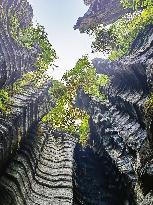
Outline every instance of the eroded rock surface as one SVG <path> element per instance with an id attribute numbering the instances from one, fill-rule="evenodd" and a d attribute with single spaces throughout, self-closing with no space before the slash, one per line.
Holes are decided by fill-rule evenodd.
<path id="1" fill-rule="evenodd" d="M 43 89 L 38 89 L 36 93 L 35 89 L 30 88 L 30 87 L 21 94 L 20 95 L 16 95 L 12 98 L 13 102 L 11 106 L 12 111 L 10 115 L 8 117 L 0 116 L 0 172 L 2 172 L 4 167 L 7 163 L 18 147 L 22 139 L 26 138 L 26 135 L 29 129 L 33 124 L 38 123 L 43 116 L 52 108 L 53 104 L 52 100 L 49 96 L 48 93 L 48 89 L 50 85 L 47 82 L 46 86 L 44 85 Z"/>
<path id="2" fill-rule="evenodd" d="M 152 193 L 153 187 L 153 165 L 152 122 L 152 118 L 147 119 L 145 112 L 145 103 L 152 91 L 152 84 L 153 80 L 152 76 L 152 26 L 146 27 L 148 35 L 143 38 L 143 32 L 139 36 L 139 44 L 135 43 L 135 48 L 133 45 L 133 52 L 128 56 L 118 61 L 110 62 L 112 61 L 101 59 L 94 59 L 93 64 L 97 70 L 97 73 L 107 74 L 111 78 L 110 85 L 100 90 L 105 93 L 108 99 L 107 103 L 100 103 L 97 99 L 93 99 L 86 95 L 85 95 L 81 89 L 78 94 L 77 106 L 84 108 L 91 114 L 91 131 L 90 144 L 92 144 L 94 152 L 100 156 L 102 156 L 105 151 L 115 164 L 120 173 L 124 174 L 129 183 L 130 190 L 134 193 L 135 199 L 133 202 L 140 204 L 152 204 L 153 197 Z M 144 34 L 147 34 L 145 29 Z"/>
<path id="3" fill-rule="evenodd" d="M 16 25 L 18 27 L 17 31 L 19 32 L 19 29 L 28 27 L 31 24 L 33 15 L 33 11 L 31 5 L 27 2 L 29 1 L 19 0 L 1 0 L 0 3 L 0 88 L 9 85 L 13 84 L 16 80 L 22 76 L 22 74 L 37 69 L 34 65 L 38 56 L 40 50 L 36 44 L 30 49 L 26 48 L 16 41 L 13 35 L 13 34 Z M 19 33 L 15 33 L 17 39 L 20 35 Z M 18 18 L 18 23 L 16 22 L 17 25 L 13 24 L 13 22 L 17 20 Z"/>
<path id="4" fill-rule="evenodd" d="M 120 2 L 120 0 L 93 0 L 89 1 L 85 1 L 85 4 L 90 6 L 88 10 L 84 15 L 83 17 L 78 18 L 76 25 L 75 24 L 74 29 L 79 29 L 80 32 L 83 32 L 87 30 L 91 27 L 97 25 L 101 23 L 105 25 L 106 25 L 110 24 L 114 22 L 120 17 L 129 12 L 133 12 L 132 11 L 131 9 L 125 9 Z"/>
<path id="5" fill-rule="evenodd" d="M 144 205 L 153 205 L 153 123 L 152 118 L 148 119 L 145 113 L 145 102 L 150 94 L 153 90 L 153 71 L 152 67 L 153 49 L 153 27 L 150 25 L 138 35 L 137 39 L 133 43 L 128 56 L 120 60 L 112 62 L 102 59 L 94 59 L 92 64 L 96 67 L 97 73 L 107 74 L 110 78 L 110 84 L 100 91 L 105 93 L 108 99 L 106 103 L 100 102 L 97 98 L 92 98 L 87 95 L 81 90 L 79 90 L 76 102 L 76 106 L 87 110 L 90 115 L 90 137 L 87 145 L 84 149 L 78 143 L 75 137 L 67 133 L 55 130 L 40 122 L 41 118 L 54 106 L 51 96 L 48 95 L 48 90 L 52 82 L 47 82 L 42 88 L 36 89 L 30 86 L 21 93 L 23 94 L 13 96 L 12 114 L 6 118 L 0 115 L 0 205 L 62 205 Z M 33 50 L 28 50 L 17 43 L 12 37 L 9 30 L 10 15 L 18 11 L 22 28 L 28 26 L 32 18 L 32 8 L 26 0 L 5 1 L 1 0 L 1 10 L 4 18 L 0 19 L 1 26 L 0 33 L 0 87 L 3 88 L 11 84 L 24 73 L 28 72 L 35 69 L 33 65 L 39 52 L 37 45 L 34 45 Z M 107 24 L 126 12 L 121 6 L 118 1 L 89 0 L 84 2 L 90 6 L 89 11 L 77 25 L 80 29 L 84 28 L 84 21 L 89 20 L 87 27 L 96 19 L 96 23 L 102 20 Z M 108 8 L 112 10 L 108 16 Z M 113 9 L 116 4 L 117 10 Z"/>
<path id="6" fill-rule="evenodd" d="M 67 205 L 72 204 L 73 197 L 72 180 L 73 153 L 75 145 L 75 138 L 65 133 L 61 133 L 54 130 L 49 129 L 42 125 L 38 129 L 34 126 L 30 131 L 28 138 L 22 142 L 20 149 L 16 155 L 11 161 L 5 173 L 2 177 L 0 181 L 1 193 L 0 198 L 1 204 L 6 205 L 19 205 L 28 204 L 26 205 L 42 204 L 46 205 L 57 204 Z"/>

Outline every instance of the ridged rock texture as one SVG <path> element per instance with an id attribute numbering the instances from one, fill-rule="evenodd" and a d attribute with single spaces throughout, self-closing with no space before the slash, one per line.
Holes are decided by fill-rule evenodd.
<path id="1" fill-rule="evenodd" d="M 89 5 L 95 0 L 84 0 L 84 4 L 88 6 Z"/>
<path id="2" fill-rule="evenodd" d="M 12 37 L 11 28 L 11 18 L 14 16 L 19 19 L 20 25 L 21 28 L 29 26 L 32 20 L 33 15 L 33 11 L 31 7 L 27 1 L 21 0 L 2 0 L 0 3 L 0 88 L 4 88 L 12 84 L 25 73 L 30 71 L 34 69 L 34 64 L 40 51 L 40 49 L 34 45 L 30 50 L 22 46 Z M 51 82 L 47 82 L 43 87 L 38 89 L 30 86 L 27 86 L 22 92 L 22 94 L 17 94 L 12 97 L 10 101 L 14 102 L 11 106 L 11 113 L 8 117 L 4 117 L 0 112 L 0 172 L 2 172 L 4 168 L 8 161 L 14 153 L 18 146 L 22 138 L 26 137 L 26 133 L 32 124 L 39 121 L 43 115 L 45 115 L 50 109 L 52 105 L 48 92 Z"/>
<path id="3" fill-rule="evenodd" d="M 13 205 L 21 205 L 26 204 L 30 205 L 39 204 L 48 205 L 53 204 L 60 204 L 67 205 L 72 204 L 73 195 L 72 182 L 73 151 L 75 146 L 75 142 L 74 137 L 67 134 L 54 131 L 49 129 L 42 125 L 37 130 L 36 127 L 31 130 L 29 136 L 26 141 L 21 144 L 21 147 L 16 156 L 12 159 L 10 164 L 5 173 L 2 177 L 0 182 L 1 188 L 1 193 L 0 197 L 2 204 Z"/>
<path id="4" fill-rule="evenodd" d="M 42 88 L 36 89 L 29 86 L 20 94 L 13 96 L 12 113 L 7 118 L 0 114 L 0 205 L 101 205 L 153 205 L 153 122 L 152 118 L 147 118 L 144 107 L 150 93 L 153 92 L 153 71 L 152 67 L 153 49 L 153 26 L 150 25 L 138 35 L 130 50 L 130 54 L 122 59 L 114 62 L 102 59 L 94 59 L 93 63 L 98 73 L 102 73 L 107 74 L 110 78 L 110 84 L 101 90 L 108 98 L 107 103 L 102 103 L 96 99 L 90 97 L 81 90 L 77 91 L 76 106 L 86 110 L 90 115 L 90 134 L 87 146 L 84 148 L 78 143 L 76 138 L 68 133 L 55 130 L 49 126 L 40 122 L 41 118 L 54 106 L 51 96 L 48 95 L 48 90 L 52 83 L 48 81 Z M 3 88 L 14 83 L 22 74 L 36 69 L 33 65 L 40 51 L 37 45 L 30 49 L 25 48 L 20 45 L 13 39 L 9 29 L 10 23 L 10 16 L 14 14 L 20 18 L 21 26 L 25 27 L 29 25 L 32 19 L 32 8 L 26 0 L 0 0 L 1 7 L 0 32 L 0 87 Z M 89 9 L 92 13 L 96 1 L 99 6 L 94 15 L 100 14 L 104 11 L 101 19 L 107 16 L 109 6 L 120 8 L 117 18 L 125 12 L 119 5 L 117 0 L 113 1 L 94 0 L 84 2 L 91 5 Z M 113 12 L 106 20 L 106 24 L 111 21 Z"/>
<path id="5" fill-rule="evenodd" d="M 17 17 L 19 20 L 20 28 L 25 28 L 30 25 L 31 21 L 32 23 L 33 12 L 32 8 L 27 1 L 21 0 L 1 0 L 0 3 L 0 88 L 7 85 L 11 85 L 17 78 L 21 77 L 22 74 L 36 69 L 33 65 L 36 61 L 37 55 L 38 57 L 39 51 L 38 47 L 36 44 L 32 49 L 28 49 L 24 47 L 14 40 L 14 39 L 11 34 L 11 29 L 10 24 L 11 26 L 12 17 Z"/>
<path id="6" fill-rule="evenodd" d="M 128 190 L 133 192 L 135 199 L 134 201 L 138 204 L 153 204 L 153 197 L 152 193 L 153 189 L 153 143 L 152 139 L 153 135 L 152 131 L 153 127 L 153 123 L 152 118 L 147 119 L 145 112 L 145 101 L 147 100 L 153 89 L 152 84 L 153 80 L 152 59 L 153 48 L 152 45 L 153 34 L 152 36 L 153 26 L 148 26 L 138 37 L 133 44 L 133 48 L 130 55 L 120 60 L 111 62 L 112 61 L 97 58 L 93 60 L 93 64 L 99 74 L 101 73 L 106 74 L 110 77 L 111 81 L 109 86 L 105 87 L 101 91 L 107 95 L 108 99 L 107 103 L 103 104 L 90 98 L 84 94 L 81 89 L 78 93 L 77 106 L 84 108 L 90 113 L 91 117 L 90 125 L 91 131 L 90 142 L 96 155 L 100 157 L 107 153 L 107 154 L 115 164 L 116 168 L 123 174 L 128 182 Z M 96 202 L 92 204 L 101 204 Z M 89 199 L 88 195 L 85 200 Z M 82 192 L 80 188 L 79 192 Z M 133 204 L 130 201 L 129 204 Z"/>
<path id="7" fill-rule="evenodd" d="M 123 8 L 122 3 L 121 5 L 120 0 L 92 0 L 88 1 L 84 1 L 84 2 L 86 5 L 90 5 L 88 10 L 84 15 L 83 17 L 78 18 L 78 20 L 75 26 L 74 25 L 74 29 L 79 29 L 81 33 L 93 26 L 97 25 L 102 22 L 105 25 L 107 25 L 114 22 L 115 21 L 120 17 L 129 12 L 132 12 L 132 10 Z"/>
<path id="8" fill-rule="evenodd" d="M 47 91 L 49 86 L 48 84 L 42 89 L 38 89 L 38 91 L 37 92 L 31 88 L 29 88 L 20 94 L 14 96 L 12 100 L 13 100 L 13 105 L 11 106 L 12 112 L 8 117 L 0 116 L 0 172 L 3 171 L 4 166 L 8 161 L 14 152 L 17 148 L 21 140 L 26 137 L 26 134 L 28 130 L 33 124 L 37 122 L 50 110 L 53 105 Z"/>

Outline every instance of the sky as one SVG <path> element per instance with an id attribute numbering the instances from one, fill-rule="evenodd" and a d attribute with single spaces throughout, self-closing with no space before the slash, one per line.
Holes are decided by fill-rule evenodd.
<path id="1" fill-rule="evenodd" d="M 33 7 L 34 15 L 34 22 L 37 22 L 45 27 L 46 32 L 48 33 L 48 37 L 50 42 L 53 46 L 56 51 L 57 55 L 59 58 L 55 63 L 58 67 L 53 73 L 55 79 L 60 79 L 66 70 L 73 68 L 75 64 L 80 57 L 85 54 L 89 54 L 90 58 L 92 58 L 91 49 L 91 42 L 92 40 L 90 36 L 86 34 L 81 34 L 77 29 L 76 32 L 73 28 L 78 18 L 82 16 L 87 11 L 88 7 L 84 5 L 83 0 L 29 0 Z"/>

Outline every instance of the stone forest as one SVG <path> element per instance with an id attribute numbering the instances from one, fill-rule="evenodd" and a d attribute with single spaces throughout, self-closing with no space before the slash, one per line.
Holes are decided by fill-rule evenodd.
<path id="1" fill-rule="evenodd" d="M 89 6 L 87 12 L 74 23 L 74 29 L 94 37 L 91 47 L 94 52 L 103 52 L 108 55 L 107 59 L 97 57 L 90 61 L 87 55 L 82 56 L 76 63 L 75 67 L 65 73 L 61 81 L 55 80 L 47 74 L 48 68 L 53 65 L 57 55 L 42 24 L 33 25 L 33 10 L 28 0 L 0 0 L 0 205 L 153 205 L 153 0 L 84 0 L 84 4 Z"/>

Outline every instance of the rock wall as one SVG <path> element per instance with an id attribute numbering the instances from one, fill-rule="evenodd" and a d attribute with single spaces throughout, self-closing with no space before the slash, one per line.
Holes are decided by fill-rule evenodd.
<path id="1" fill-rule="evenodd" d="M 75 144 L 75 138 L 65 133 L 61 133 L 54 130 L 49 129 L 44 125 L 42 125 L 38 128 L 34 127 L 28 132 L 30 133 L 28 137 L 21 145 L 20 149 L 16 155 L 11 161 L 5 173 L 2 177 L 0 181 L 1 192 L 0 199 L 3 205 L 21 205 L 25 204 L 29 205 L 40 204 L 48 205 L 55 204 L 60 204 L 67 205 L 72 204 L 73 195 L 72 182 L 72 174 L 73 152 Z"/>
<path id="2" fill-rule="evenodd" d="M 84 15 L 83 17 L 79 17 L 75 26 L 74 25 L 74 29 L 79 29 L 80 32 L 83 32 L 89 29 L 90 27 L 95 26 L 101 23 L 102 24 L 106 25 L 110 24 L 114 22 L 120 17 L 129 12 L 133 12 L 132 11 L 131 9 L 125 9 L 120 2 L 120 0 L 93 0 L 91 1 L 85 1 L 85 4 L 90 5 L 89 9 L 88 10 Z"/>
<path id="3" fill-rule="evenodd" d="M 41 119 L 54 105 L 52 98 L 48 93 L 49 88 L 52 86 L 52 82 L 46 81 L 43 86 L 39 88 L 29 85 L 24 88 L 21 94 L 13 95 L 10 100 L 11 102 L 11 113 L 6 116 L 1 113 L 0 116 L 0 205 L 47 204 L 61 204 L 65 205 L 72 204 L 73 198 L 73 186 L 72 182 L 73 166 L 73 153 L 76 139 L 67 133 L 61 133 L 39 123 Z M 28 49 L 22 46 L 17 40 L 13 38 L 11 31 L 11 24 L 12 16 L 17 17 L 20 23 L 19 28 L 25 28 L 31 24 L 33 13 L 32 9 L 28 2 L 24 0 L 9 1 L 9 0 L 0 1 L 0 10 L 1 14 L 0 23 L 0 88 L 5 88 L 13 84 L 17 79 L 22 77 L 23 74 L 37 69 L 34 65 L 40 52 L 38 45 L 34 44 L 32 48 Z"/>
<path id="4" fill-rule="evenodd" d="M 76 102 L 76 106 L 87 110 L 90 115 L 90 134 L 87 146 L 84 148 L 78 143 L 75 137 L 67 133 L 52 129 L 50 126 L 40 123 L 42 116 L 48 112 L 54 104 L 51 97 L 47 94 L 52 82 L 47 82 L 43 87 L 36 90 L 30 86 L 25 89 L 22 94 L 13 96 L 12 112 L 8 117 L 0 116 L 0 205 L 46 205 L 117 205 L 153 205 L 153 123 L 152 118 L 147 118 L 145 112 L 145 102 L 150 94 L 153 90 L 153 71 L 152 67 L 153 49 L 153 26 L 150 25 L 138 35 L 131 48 L 129 55 L 120 60 L 112 62 L 102 59 L 94 59 L 93 63 L 98 73 L 102 73 L 107 74 L 110 78 L 110 84 L 104 88 L 100 88 L 106 95 L 108 99 L 106 104 L 87 96 L 82 90 L 78 91 Z M 13 84 L 22 74 L 36 69 L 33 65 L 40 51 L 36 44 L 31 50 L 21 47 L 12 37 L 9 30 L 10 17 L 10 13 L 19 15 L 21 22 L 21 26 L 28 26 L 31 21 L 32 15 L 32 11 L 31 7 L 26 0 L 5 1 L 1 0 L 1 14 L 4 18 L 0 18 L 0 88 Z M 113 10 L 108 17 L 108 6 L 112 3 L 111 8 L 115 6 L 114 2 L 119 6 L 118 1 L 95 1 L 86 2 L 91 4 L 89 9 L 91 13 L 86 14 L 85 17 L 99 15 L 103 12 L 102 18 L 107 17 L 106 24 L 111 21 L 114 14 L 117 18 L 125 12 L 119 5 L 120 10 Z M 94 14 L 92 12 L 96 2 L 99 6 Z M 117 15 L 114 12 L 119 11 Z"/>
<path id="5" fill-rule="evenodd" d="M 33 65 L 36 61 L 40 51 L 39 47 L 35 45 L 30 49 L 23 47 L 13 36 L 12 32 L 11 32 L 14 28 L 11 24 L 13 17 L 18 19 L 19 22 L 18 29 L 28 27 L 32 22 L 33 12 L 32 8 L 27 1 L 23 0 L 18 0 L 14 1 L 8 0 L 2 0 L 0 3 L 0 89 L 4 88 L 4 89 L 13 84 L 17 79 L 22 77 L 24 73 L 38 69 Z M 50 110 L 53 105 L 51 98 L 48 94 L 48 90 L 52 83 L 48 81 L 42 88 L 38 88 L 30 86 L 30 85 L 23 89 L 22 94 L 17 94 L 10 97 L 11 107 L 11 112 L 6 118 L 0 111 L 0 173 L 4 171 L 9 159 L 10 159 L 20 145 L 20 143 L 26 136 L 27 131 L 33 124 L 37 122 Z M 20 33 L 17 34 L 17 38 Z"/>
<path id="6" fill-rule="evenodd" d="M 79 205 L 84 204 L 101 205 L 99 204 L 114 205 L 123 205 L 127 202 L 131 205 L 135 204 L 133 199 L 132 192 L 130 192 L 128 182 L 126 178 L 123 173 L 120 173 L 115 164 L 110 157 L 103 147 L 102 143 L 99 142 L 99 149 L 94 150 L 90 147 L 85 148 L 87 149 L 82 150 L 78 144 L 75 149 L 74 160 L 75 161 L 74 168 L 74 184 L 73 182 L 74 190 L 74 204 Z M 97 142 L 98 144 L 98 139 Z"/>
<path id="7" fill-rule="evenodd" d="M 120 60 L 111 62 L 112 61 L 101 59 L 94 59 L 93 64 L 99 74 L 101 73 L 106 74 L 111 78 L 110 85 L 100 90 L 105 93 L 108 98 L 107 103 L 103 104 L 90 98 L 80 90 L 78 94 L 77 106 L 84 108 L 90 113 L 91 117 L 90 128 L 91 126 L 91 133 L 90 142 L 96 155 L 101 156 L 106 152 L 114 163 L 119 172 L 123 174 L 129 185 L 128 190 L 134 193 L 133 194 L 135 203 L 140 204 L 153 204 L 153 197 L 152 193 L 153 187 L 153 161 L 152 126 L 152 119 L 147 119 L 145 112 L 145 103 L 152 91 L 153 74 L 152 65 L 152 26 L 148 26 L 135 41 L 132 46 L 130 55 Z M 96 205 L 101 203 L 95 202 Z M 132 205 L 132 202 L 128 203 Z"/>
<path id="8" fill-rule="evenodd" d="M 20 145 L 20 142 L 25 138 L 27 133 L 29 129 L 33 124 L 38 123 L 43 116 L 50 110 L 53 105 L 52 100 L 49 96 L 48 93 L 48 89 L 50 85 L 47 82 L 47 85 L 44 85 L 43 89 L 39 89 L 36 93 L 35 89 L 29 88 L 19 95 L 15 95 L 12 100 L 13 100 L 13 105 L 11 105 L 12 112 L 11 113 L 8 117 L 0 116 L 0 171 L 1 173 L 4 169 L 5 165 L 7 165 L 8 161 L 12 156 L 16 150 Z"/>
<path id="9" fill-rule="evenodd" d="M 29 49 L 24 47 L 15 40 L 12 35 L 11 29 L 15 29 L 11 27 L 11 23 L 13 19 L 13 17 L 18 19 L 19 23 L 18 32 L 20 27 L 21 28 L 25 28 L 29 26 L 32 22 L 33 12 L 32 8 L 27 1 L 21 0 L 1 0 L 0 3 L 0 88 L 4 87 L 5 86 L 10 85 L 16 81 L 16 79 L 20 78 L 22 75 L 24 73 L 37 69 L 34 65 L 34 63 L 35 63 L 39 53 L 39 49 L 37 45 L 33 45 L 33 48 Z M 17 38 L 18 38 L 20 34 L 16 32 Z"/>
<path id="10" fill-rule="evenodd" d="M 88 6 L 89 5 L 95 0 L 84 0 L 84 4 Z"/>

